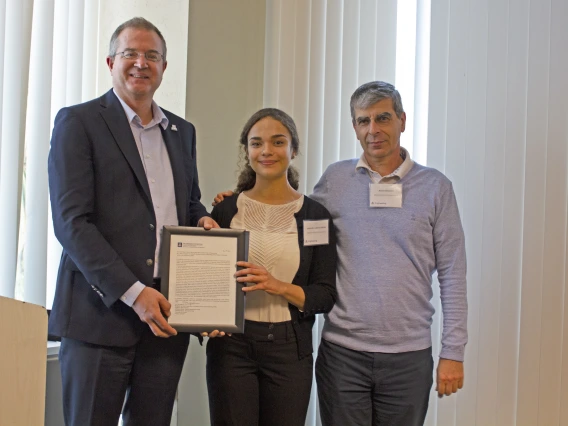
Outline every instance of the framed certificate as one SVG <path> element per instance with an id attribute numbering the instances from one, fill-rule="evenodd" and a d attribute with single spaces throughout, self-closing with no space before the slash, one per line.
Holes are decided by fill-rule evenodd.
<path id="1" fill-rule="evenodd" d="M 200 228 L 173 226 L 164 226 L 163 230 L 160 255 L 161 287 L 162 292 L 171 304 L 171 315 L 168 319 L 169 324 L 178 331 L 187 332 L 210 332 L 214 330 L 238 333 L 244 331 L 244 318 L 245 294 L 241 289 L 243 285 L 237 282 L 234 275 L 237 270 L 236 261 L 248 261 L 248 250 L 249 232 L 244 230 L 224 229 L 205 230 Z"/>

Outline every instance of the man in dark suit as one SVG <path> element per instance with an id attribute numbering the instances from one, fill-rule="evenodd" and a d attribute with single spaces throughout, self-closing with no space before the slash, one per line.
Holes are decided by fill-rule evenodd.
<path id="1" fill-rule="evenodd" d="M 159 245 L 162 225 L 202 226 L 208 229 L 217 226 L 201 203 L 197 174 L 195 130 L 192 124 L 177 116 L 159 108 L 153 99 L 167 65 L 165 40 L 157 27 L 142 18 L 134 18 L 118 27 L 111 39 L 107 63 L 112 76 L 113 89 L 98 99 L 61 110 L 56 117 L 49 158 L 49 183 L 55 233 L 63 247 L 55 297 L 49 324 L 50 334 L 61 337 L 60 359 L 63 385 L 64 413 L 66 425 L 117 425 L 121 411 L 125 425 L 169 425 L 177 386 L 189 341 L 189 334 L 176 332 L 167 322 L 171 305 L 160 292 Z"/>

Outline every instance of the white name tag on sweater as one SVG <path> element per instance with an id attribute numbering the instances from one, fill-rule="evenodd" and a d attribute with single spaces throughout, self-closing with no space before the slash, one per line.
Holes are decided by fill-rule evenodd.
<path id="1" fill-rule="evenodd" d="M 304 220 L 303 225 L 304 246 L 326 245 L 329 244 L 329 222 L 328 218 L 323 220 Z"/>
<path id="2" fill-rule="evenodd" d="M 370 207 L 375 208 L 389 207 L 400 208 L 402 207 L 402 184 L 380 184 L 372 183 L 369 185 L 370 201 Z"/>

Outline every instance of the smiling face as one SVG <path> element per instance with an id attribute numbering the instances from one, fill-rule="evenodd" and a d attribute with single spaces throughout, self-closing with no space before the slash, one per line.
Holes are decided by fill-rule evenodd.
<path id="1" fill-rule="evenodd" d="M 287 179 L 287 172 L 292 158 L 296 154 L 292 147 L 292 138 L 289 131 L 281 122 L 270 117 L 265 117 L 254 124 L 248 134 L 247 139 L 247 155 L 249 159 L 251 167 L 256 174 L 257 181 L 260 179 L 272 180 Z"/>
<path id="2" fill-rule="evenodd" d="M 399 118 L 393 108 L 392 99 L 386 98 L 374 104 L 367 108 L 355 108 L 355 112 L 353 125 L 354 129 L 363 149 L 365 157 L 370 165 L 397 161 L 400 157 L 400 135 L 405 129 L 406 114 L 403 112 Z"/>
<path id="3" fill-rule="evenodd" d="M 121 52 L 131 50 L 141 53 L 137 59 L 124 59 L 119 53 L 113 57 L 107 57 L 107 64 L 112 75 L 113 87 L 119 96 L 125 101 L 132 101 L 151 100 L 155 92 L 160 85 L 167 63 L 162 58 L 157 62 L 148 61 L 144 56 L 145 52 L 153 51 L 163 54 L 163 45 L 158 35 L 153 31 L 135 28 L 126 28 L 120 34 L 117 39 L 116 51 Z"/>

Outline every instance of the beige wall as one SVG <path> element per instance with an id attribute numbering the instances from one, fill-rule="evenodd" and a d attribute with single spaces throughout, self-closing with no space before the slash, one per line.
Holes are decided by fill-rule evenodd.
<path id="1" fill-rule="evenodd" d="M 238 138 L 242 127 L 251 114 L 261 108 L 263 96 L 265 9 L 265 0 L 190 0 L 189 5 L 189 28 L 186 118 L 197 127 L 197 157 L 203 203 L 209 207 L 214 194 L 221 190 L 233 188 L 236 180 Z"/>
<path id="2" fill-rule="evenodd" d="M 263 91 L 264 57 L 265 0 L 189 0 L 189 17 L 186 118 L 196 126 L 198 167 L 203 204 L 209 206 L 214 195 L 221 190 L 233 188 L 236 180 L 238 136 L 243 125 L 251 114 L 262 107 Z M 179 388 L 177 420 L 177 426 L 209 425 L 208 402 L 205 380 L 205 347 L 200 347 L 196 338 L 192 337 Z"/>

